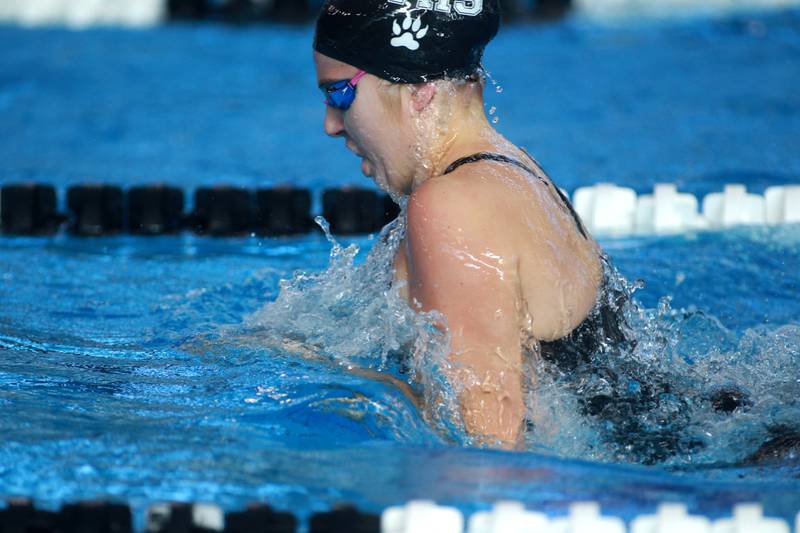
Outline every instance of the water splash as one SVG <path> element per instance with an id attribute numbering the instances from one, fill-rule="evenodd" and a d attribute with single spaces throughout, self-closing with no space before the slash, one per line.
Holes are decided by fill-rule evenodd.
<path id="1" fill-rule="evenodd" d="M 402 285 L 393 282 L 393 263 L 405 232 L 405 202 L 402 203 L 400 217 L 384 228 L 363 264 L 356 266 L 355 259 L 360 249 L 354 244 L 344 247 L 331 235 L 328 223 L 321 217 L 316 218 L 331 245 L 329 266 L 320 273 L 297 272 L 291 279 L 282 281 L 278 298 L 247 318 L 244 326 L 264 344 L 302 357 L 325 358 L 349 370 L 370 369 L 404 380 L 412 386 L 423 408 L 423 415 L 446 439 L 461 442 L 470 442 L 461 427 L 455 393 L 445 378 L 446 373 L 442 367 L 448 365 L 448 336 L 435 326 L 444 320 L 438 313 L 416 313 L 399 294 Z"/>
<path id="2" fill-rule="evenodd" d="M 484 69 L 482 73 L 486 80 L 488 80 L 494 88 L 494 92 L 497 94 L 502 94 L 504 90 L 502 86 L 493 78 L 489 72 Z M 497 116 L 497 108 L 494 104 L 489 106 L 488 113 L 491 118 L 490 121 L 493 125 L 499 124 L 500 120 L 499 116 Z"/>
<path id="3" fill-rule="evenodd" d="M 602 462 L 656 463 L 677 467 L 717 463 L 738 464 L 758 456 L 763 444 L 782 432 L 800 429 L 800 327 L 789 325 L 773 330 L 752 328 L 739 338 L 713 317 L 695 309 L 673 309 L 667 296 L 653 309 L 644 308 L 635 300 L 635 292 L 644 287 L 641 281 L 630 282 L 608 266 L 606 295 L 625 293 L 627 302 L 622 309 L 631 343 L 620 345 L 605 343 L 583 363 L 568 371 L 544 360 L 532 360 L 536 381 L 527 398 L 531 430 L 526 433 L 527 448 L 562 456 L 587 458 Z M 263 342 L 294 355 L 322 357 L 348 370 L 364 368 L 390 375 L 409 384 L 419 397 L 424 418 L 444 439 L 463 445 L 475 444 L 464 431 L 457 404 L 458 392 L 445 378 L 449 370 L 447 336 L 434 325 L 441 315 L 415 313 L 399 295 L 399 286 L 393 283 L 393 262 L 405 233 L 405 204 L 400 217 L 382 231 L 363 264 L 356 265 L 357 245 L 343 246 L 331 235 L 326 221 L 317 219 L 331 245 L 329 266 L 320 273 L 299 272 L 281 283 L 279 297 L 246 319 L 246 327 Z"/>

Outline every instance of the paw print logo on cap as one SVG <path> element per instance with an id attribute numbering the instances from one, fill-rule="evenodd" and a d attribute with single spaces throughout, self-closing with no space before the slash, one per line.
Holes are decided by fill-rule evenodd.
<path id="1" fill-rule="evenodd" d="M 428 26 L 422 27 L 422 14 L 418 17 L 413 17 L 410 13 L 406 13 L 401 25 L 396 18 L 393 22 L 393 32 L 394 36 L 390 42 L 393 47 L 405 47 L 413 51 L 417 50 L 420 46 L 418 41 L 426 36 L 429 28 Z"/>

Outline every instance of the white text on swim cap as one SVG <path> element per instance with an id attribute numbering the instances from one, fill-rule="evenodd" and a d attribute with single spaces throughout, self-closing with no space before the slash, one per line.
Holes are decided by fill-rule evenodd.
<path id="1" fill-rule="evenodd" d="M 483 0 L 455 0 L 451 7 L 451 0 L 416 0 L 416 9 L 434 10 L 440 12 L 450 14 L 454 11 L 458 14 L 464 16 L 477 16 L 482 12 L 483 6 Z M 404 5 L 412 3 L 408 0 L 388 0 L 391 4 Z"/>

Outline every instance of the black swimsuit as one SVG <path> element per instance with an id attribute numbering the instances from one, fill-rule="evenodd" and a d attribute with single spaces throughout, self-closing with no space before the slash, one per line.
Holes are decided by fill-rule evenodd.
<path id="1" fill-rule="evenodd" d="M 605 279 L 596 305 L 584 321 L 568 335 L 558 340 L 547 342 L 540 342 L 540 346 L 542 358 L 557 365 L 564 370 L 570 370 L 582 363 L 588 363 L 591 355 L 605 346 L 616 345 L 628 342 L 623 326 L 622 308 L 628 296 L 619 291 L 609 291 L 607 278 L 610 267 L 606 258 L 602 257 L 605 269 Z M 489 160 L 513 165 L 529 173 L 556 193 L 575 221 L 577 229 L 585 239 L 589 238 L 584 226 L 567 197 L 541 173 L 519 161 L 504 155 L 487 152 L 481 152 L 456 160 L 444 171 L 445 176 L 466 164 Z M 539 167 L 535 159 L 525 152 L 532 161 Z"/>

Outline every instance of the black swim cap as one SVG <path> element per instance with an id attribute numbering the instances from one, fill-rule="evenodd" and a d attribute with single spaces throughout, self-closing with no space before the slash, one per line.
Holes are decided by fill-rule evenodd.
<path id="1" fill-rule="evenodd" d="M 317 22 L 314 49 L 321 54 L 362 69 L 369 73 L 392 82 L 405 83 L 420 83 L 445 78 L 467 78 L 478 70 L 485 46 L 495 37 L 499 28 L 500 12 L 497 0 L 326 0 Z"/>

